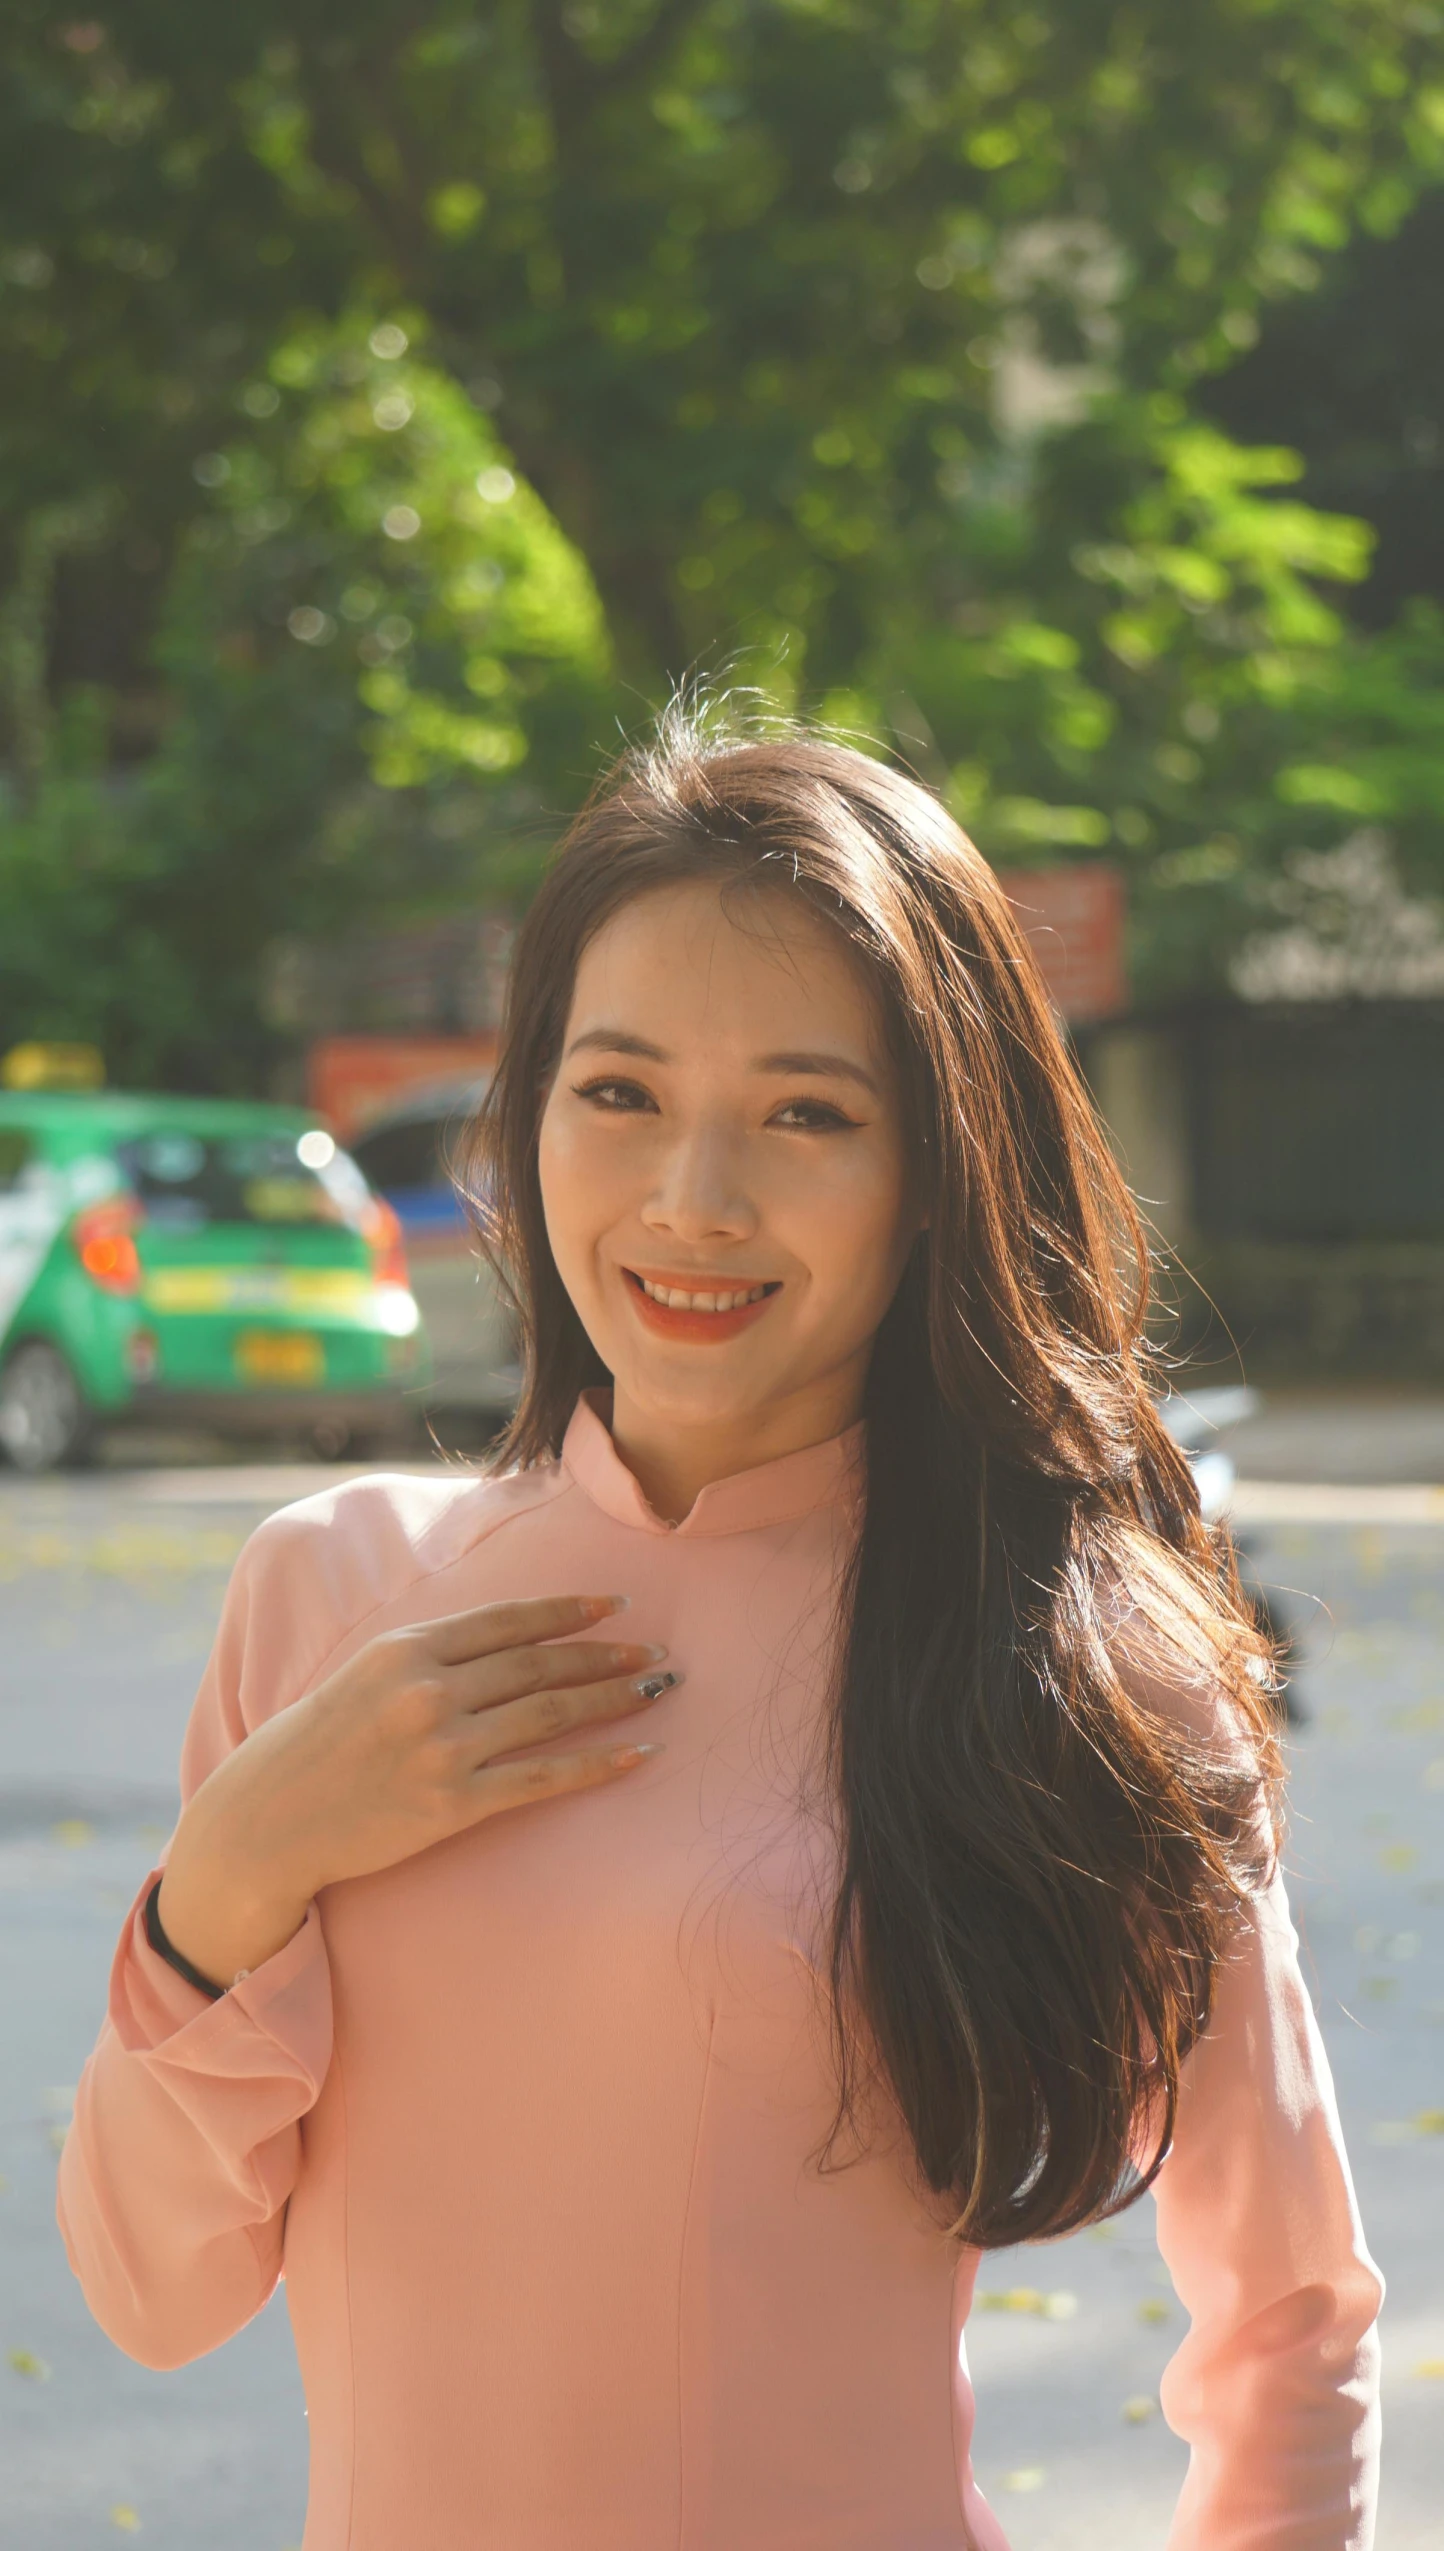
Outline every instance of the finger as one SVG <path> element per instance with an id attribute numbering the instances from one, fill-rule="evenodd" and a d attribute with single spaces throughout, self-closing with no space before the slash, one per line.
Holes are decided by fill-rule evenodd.
<path id="1" fill-rule="evenodd" d="M 522 1759 L 486 1768 L 476 1774 L 472 1787 L 480 1814 L 486 1816 L 607 1784 L 623 1777 L 663 1750 L 659 1745 L 640 1744 Z"/>
<path id="2" fill-rule="evenodd" d="M 444 1682 L 458 1712 L 487 1711 L 525 1696 L 642 1672 L 661 1661 L 666 1652 L 661 1645 L 649 1643 L 623 1644 L 571 1641 L 561 1644 L 529 1644 L 471 1660 L 447 1670 Z"/>
<path id="3" fill-rule="evenodd" d="M 424 1641 L 437 1663 L 453 1665 L 526 1642 L 558 1638 L 590 1625 L 625 1606 L 626 1595 L 564 1595 L 497 1602 L 439 1619 L 424 1626 Z"/>
<path id="4" fill-rule="evenodd" d="M 472 1721 L 476 1734 L 468 1752 L 473 1770 L 498 1758 L 593 1723 L 647 1710 L 683 1679 L 675 1672 L 655 1670 L 649 1673 L 571 1689 L 552 1690 L 528 1696 L 482 1713 Z"/>

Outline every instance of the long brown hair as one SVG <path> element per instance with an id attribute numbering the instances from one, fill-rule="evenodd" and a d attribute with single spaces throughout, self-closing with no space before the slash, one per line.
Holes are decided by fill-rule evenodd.
<path id="1" fill-rule="evenodd" d="M 636 895 L 683 879 L 796 894 L 841 934 L 875 989 L 899 1064 L 909 1141 L 928 1216 L 875 1342 L 865 1400 L 867 1500 L 843 1598 L 827 1767 L 840 1851 L 829 1968 L 838 2066 L 838 2128 L 857 2125 L 878 2081 L 893 2095 L 923 2175 L 967 2239 L 987 2246 L 1060 2233 L 1129 2201 L 1155 2175 L 1172 2135 L 1182 2061 L 1203 2027 L 1236 1900 L 1268 1869 L 1275 1753 L 1265 1660 L 1222 1543 L 1204 1528 L 1189 1468 L 1162 1425 L 1149 1384 L 1147 1254 L 1137 1216 L 1059 1030 L 1036 962 L 995 875 L 934 796 L 897 770 L 820 735 L 722 733 L 675 712 L 653 748 L 628 755 L 578 816 L 525 920 L 515 952 L 500 1066 L 477 1129 L 470 1187 L 487 1198 L 482 1235 L 518 1307 L 526 1383 L 500 1458 L 524 1465 L 555 1457 L 580 1389 L 607 1378 L 556 1271 L 546 1236 L 537 1169 L 538 1120 L 561 1047 L 579 955 L 603 921 Z"/>

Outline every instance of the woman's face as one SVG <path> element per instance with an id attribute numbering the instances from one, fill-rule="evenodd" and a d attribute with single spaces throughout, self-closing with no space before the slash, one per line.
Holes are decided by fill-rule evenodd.
<path id="1" fill-rule="evenodd" d="M 893 1295 L 920 1218 L 911 1207 L 897 1079 L 867 979 L 840 939 L 786 890 L 765 889 L 734 898 L 731 918 L 715 886 L 691 883 L 655 889 L 625 906 L 590 941 L 579 966 L 559 1064 L 540 1126 L 540 1177 L 549 1238 L 562 1279 L 596 1350 L 615 1378 L 615 1423 L 658 1439 L 673 1430 L 725 1440 L 733 1458 L 755 1435 L 758 1457 L 827 1437 L 857 1416 L 872 1339 Z"/>

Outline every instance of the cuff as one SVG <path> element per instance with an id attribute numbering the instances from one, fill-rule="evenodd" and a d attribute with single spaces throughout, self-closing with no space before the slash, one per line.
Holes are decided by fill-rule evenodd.
<path id="1" fill-rule="evenodd" d="M 329 2052 L 330 2018 L 329 1972 L 318 1908 L 313 1902 L 299 1930 L 283 1947 L 219 1997 L 187 1981 L 152 1945 L 147 1933 L 146 1905 L 164 1870 L 162 1863 L 145 1876 L 122 1929 L 111 1971 L 108 2015 L 122 2043 L 132 2051 L 152 2050 L 180 2037 L 208 2042 L 218 2027 L 226 2031 L 242 2018 L 284 2041 L 296 2035 L 296 2054 L 319 2054 L 322 2034 Z"/>

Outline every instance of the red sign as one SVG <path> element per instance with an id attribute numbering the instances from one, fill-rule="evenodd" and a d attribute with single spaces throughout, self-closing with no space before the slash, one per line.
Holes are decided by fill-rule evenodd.
<path id="1" fill-rule="evenodd" d="M 487 1074 L 496 1060 L 496 1035 L 351 1035 L 323 1038 L 312 1046 L 307 1057 L 307 1101 L 344 1142 L 350 1141 L 370 1121 L 406 1096 Z"/>
<path id="2" fill-rule="evenodd" d="M 1128 1004 L 1124 946 L 1127 894 L 1121 871 L 1105 862 L 1088 862 L 1031 870 L 1009 868 L 999 872 L 1004 890 L 1036 954 L 1055 1005 L 1069 1023 L 1084 1024 L 1119 1014 Z"/>

